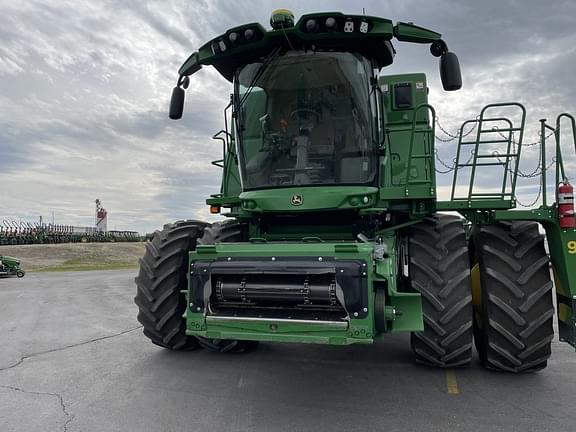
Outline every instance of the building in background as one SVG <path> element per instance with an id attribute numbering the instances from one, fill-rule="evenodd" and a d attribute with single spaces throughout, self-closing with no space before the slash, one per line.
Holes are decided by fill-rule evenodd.
<path id="1" fill-rule="evenodd" d="M 107 212 L 103 207 L 101 202 L 98 198 L 95 201 L 96 208 L 95 219 L 95 224 L 97 231 L 106 232 L 107 230 Z"/>

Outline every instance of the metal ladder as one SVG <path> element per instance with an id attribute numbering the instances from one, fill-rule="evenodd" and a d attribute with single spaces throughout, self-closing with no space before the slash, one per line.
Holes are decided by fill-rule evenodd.
<path id="1" fill-rule="evenodd" d="M 461 125 L 455 162 L 451 196 L 451 201 L 467 201 L 470 208 L 486 208 L 490 207 L 511 208 L 515 206 L 515 191 L 523 140 L 526 111 L 523 105 L 518 103 L 498 103 L 485 106 L 476 119 L 466 121 Z M 479 192 L 475 191 L 477 171 L 487 166 L 502 166 L 502 183 L 499 189 L 489 192 Z M 470 179 L 466 196 L 457 194 L 458 176 L 462 168 L 471 168 Z M 508 109 L 517 109 L 520 115 L 520 125 L 516 126 L 509 118 L 498 116 L 490 116 L 488 112 L 503 108 Z M 467 125 L 473 125 L 477 128 L 474 140 L 465 141 L 463 131 Z M 466 159 L 466 153 L 462 149 L 472 147 L 471 156 Z M 495 145 L 506 150 L 502 153 L 494 149 Z M 515 139 L 517 133 L 518 141 Z"/>

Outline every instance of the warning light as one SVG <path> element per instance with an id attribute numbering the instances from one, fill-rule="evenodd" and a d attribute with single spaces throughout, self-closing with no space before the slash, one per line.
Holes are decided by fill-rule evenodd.
<path id="1" fill-rule="evenodd" d="M 210 208 L 210 213 L 213 214 L 219 214 L 221 210 L 221 207 L 218 205 L 211 205 Z"/>

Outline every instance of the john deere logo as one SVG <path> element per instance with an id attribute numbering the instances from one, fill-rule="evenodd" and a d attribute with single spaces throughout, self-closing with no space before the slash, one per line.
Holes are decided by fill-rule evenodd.
<path id="1" fill-rule="evenodd" d="M 303 204 L 303 199 L 302 195 L 298 194 L 294 194 L 291 198 L 291 204 L 295 206 L 299 206 Z"/>

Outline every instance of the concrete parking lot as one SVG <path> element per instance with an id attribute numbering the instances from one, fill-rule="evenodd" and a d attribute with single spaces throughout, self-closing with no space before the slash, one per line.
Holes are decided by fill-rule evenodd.
<path id="1" fill-rule="evenodd" d="M 170 352 L 154 346 L 143 336 L 135 318 L 133 270 L 63 273 L 32 273 L 21 279 L 0 279 L 0 431 L 100 431 L 424 431 L 576 431 L 576 416 L 573 399 L 576 388 L 576 353 L 567 345 L 555 341 L 549 367 L 538 374 L 517 376 L 484 371 L 476 361 L 467 369 L 448 372 L 415 365 L 412 360 L 408 335 L 394 335 L 372 346 L 339 347 L 289 344 L 262 344 L 258 350 L 245 354 L 218 354 L 201 350 L 196 352 Z"/>

